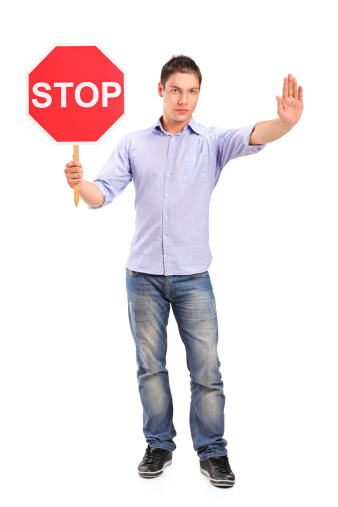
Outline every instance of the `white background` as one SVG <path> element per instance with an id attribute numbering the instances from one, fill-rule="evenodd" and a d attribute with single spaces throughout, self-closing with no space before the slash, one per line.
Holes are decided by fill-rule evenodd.
<path id="1" fill-rule="evenodd" d="M 46 507 L 177 504 L 205 505 L 206 501 L 236 506 L 257 504 L 261 507 L 337 505 L 337 468 L 336 361 L 338 284 L 337 197 L 337 114 L 336 25 L 332 2 L 213 1 L 143 2 L 62 1 L 52 4 L 34 1 L 7 4 L 1 18 L 1 259 L 1 379 L 0 457 L 2 482 L 0 497 L 2 507 Z M 219 354 L 226 398 L 225 429 L 230 463 L 237 478 L 234 489 L 215 489 L 201 473 L 189 430 L 190 381 L 183 347 L 172 311 L 169 318 L 167 363 L 174 402 L 174 422 L 177 432 L 173 463 L 160 478 L 149 481 L 139 478 L 136 470 L 146 448 L 136 374 L 135 347 L 129 327 L 124 267 L 134 229 L 134 187 L 131 183 L 111 205 L 91 212 L 81 200 L 77 209 L 63 171 L 72 154 L 72 146 L 55 144 L 26 117 L 26 74 L 54 44 L 97 44 L 126 71 L 127 114 L 99 144 L 79 147 L 86 180 L 92 180 L 124 134 L 153 125 L 162 113 L 162 103 L 156 92 L 162 65 L 174 54 L 186 54 L 195 59 L 203 74 L 202 92 L 194 118 L 204 125 L 232 128 L 278 117 L 276 95 L 282 95 L 283 77 L 292 72 L 304 89 L 304 113 L 299 123 L 285 137 L 268 145 L 261 153 L 232 161 L 224 169 L 212 197 L 210 216 L 210 244 L 214 259 L 209 270 L 217 304 L 219 327 Z"/>

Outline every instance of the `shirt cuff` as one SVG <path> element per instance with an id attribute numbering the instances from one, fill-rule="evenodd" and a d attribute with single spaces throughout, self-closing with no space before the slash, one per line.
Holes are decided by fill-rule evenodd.
<path id="1" fill-rule="evenodd" d="M 102 205 L 98 207 L 93 207 L 89 205 L 87 205 L 90 210 L 100 209 L 108 204 L 108 203 L 106 200 L 106 190 L 103 184 L 99 181 L 96 181 L 96 180 L 91 183 L 93 183 L 98 187 L 104 198 L 104 201 Z"/>
<path id="2" fill-rule="evenodd" d="M 245 139 L 245 142 L 250 149 L 252 149 L 253 152 L 258 152 L 262 150 L 262 149 L 266 147 L 266 144 L 254 145 L 250 145 L 250 137 L 252 132 L 254 128 L 258 122 L 255 123 L 251 125 L 246 128 L 247 131 L 246 131 L 244 139 Z"/>

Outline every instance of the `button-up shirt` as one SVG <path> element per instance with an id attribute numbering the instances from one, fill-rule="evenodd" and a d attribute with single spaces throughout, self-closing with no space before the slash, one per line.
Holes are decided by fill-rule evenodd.
<path id="1" fill-rule="evenodd" d="M 126 264 L 127 268 L 134 271 L 160 275 L 183 275 L 203 272 L 209 268 L 213 259 L 209 244 L 209 206 L 211 195 L 218 181 L 224 166 L 232 159 L 261 151 L 266 145 L 249 145 L 250 135 L 256 123 L 246 127 L 235 129 L 208 128 L 199 124 L 192 118 L 182 131 L 174 135 L 164 130 L 160 120 L 152 127 L 126 135 L 117 146 L 93 182 L 100 190 L 104 198 L 103 206 L 88 209 L 99 209 L 111 203 L 133 179 L 135 187 L 135 230 Z"/>

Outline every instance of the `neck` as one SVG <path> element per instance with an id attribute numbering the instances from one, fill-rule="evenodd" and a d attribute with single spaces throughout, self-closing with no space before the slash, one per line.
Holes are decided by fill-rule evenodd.
<path id="1" fill-rule="evenodd" d="M 176 135 L 179 131 L 180 133 L 189 122 L 191 118 L 185 121 L 180 122 L 176 121 L 170 119 L 165 117 L 165 115 L 163 115 L 160 120 L 162 124 L 164 130 L 174 135 Z"/>

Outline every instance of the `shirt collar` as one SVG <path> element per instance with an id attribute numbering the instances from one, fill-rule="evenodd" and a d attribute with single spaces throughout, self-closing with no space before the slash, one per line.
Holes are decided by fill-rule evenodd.
<path id="1" fill-rule="evenodd" d="M 193 116 L 188 124 L 188 125 L 194 132 L 200 135 L 202 135 L 202 132 L 199 125 L 194 119 Z"/>
<path id="2" fill-rule="evenodd" d="M 188 124 L 187 124 L 183 130 L 183 132 L 189 127 L 191 130 L 197 134 L 202 135 L 202 133 L 199 124 L 197 124 L 193 117 L 192 117 Z M 167 132 L 163 129 L 161 121 L 162 115 L 157 121 L 155 125 L 153 126 L 152 130 L 156 129 L 161 131 L 166 134 Z"/>

